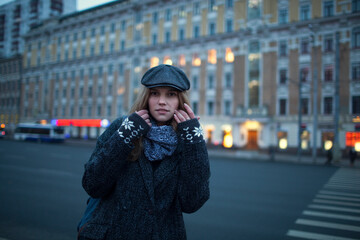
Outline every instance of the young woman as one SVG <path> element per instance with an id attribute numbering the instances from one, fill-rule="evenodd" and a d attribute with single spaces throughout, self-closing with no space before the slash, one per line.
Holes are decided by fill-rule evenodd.
<path id="1" fill-rule="evenodd" d="M 190 107 L 185 93 L 190 87 L 189 81 L 183 71 L 176 67 L 168 65 L 160 65 L 148 70 L 144 75 L 141 82 L 145 87 L 133 107 L 129 116 L 115 120 L 99 138 L 95 149 L 86 165 L 82 183 L 85 190 L 97 204 L 91 204 L 93 209 L 80 226 L 78 239 L 172 239 L 186 239 L 186 233 L 182 213 L 192 213 L 198 210 L 209 198 L 209 183 L 210 171 L 207 151 L 200 124 Z"/>

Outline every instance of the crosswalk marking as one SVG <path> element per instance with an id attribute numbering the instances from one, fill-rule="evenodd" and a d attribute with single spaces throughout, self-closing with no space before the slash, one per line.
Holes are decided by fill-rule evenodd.
<path id="1" fill-rule="evenodd" d="M 320 203 L 331 204 L 336 205 L 349 206 L 360 207 L 360 203 L 352 203 L 337 201 L 330 200 L 318 199 L 314 199 L 313 202 Z"/>
<path id="2" fill-rule="evenodd" d="M 297 237 L 305 239 L 320 240 L 357 240 L 359 239 L 341 237 L 337 236 L 322 234 L 315 233 L 309 232 L 300 231 L 294 230 L 289 230 L 287 233 L 288 236 Z"/>
<path id="3" fill-rule="evenodd" d="M 298 219 L 296 222 L 296 224 L 308 225 L 312 226 L 316 226 L 320 227 L 337 229 L 344 230 L 360 232 L 360 227 L 351 225 L 348 225 L 335 223 L 323 221 L 319 221 L 304 219 Z"/>
<path id="4" fill-rule="evenodd" d="M 288 238 L 322 240 L 360 240 L 360 169 L 353 169 L 339 168 L 317 194 L 312 201 L 302 213 L 302 217 L 296 220 L 294 229 L 289 229 L 286 234 Z"/>
<path id="5" fill-rule="evenodd" d="M 321 209 L 337 211 L 345 212 L 356 213 L 360 213 L 360 210 L 355 209 L 351 208 L 337 207 L 330 206 L 326 205 L 310 204 L 308 207 L 310 208 Z"/>
<path id="6" fill-rule="evenodd" d="M 333 196 L 331 196 L 327 195 L 320 194 L 316 195 L 316 198 L 322 198 L 329 199 L 342 200 L 351 201 L 360 202 L 360 199 L 358 198 L 347 197 Z"/>
<path id="7" fill-rule="evenodd" d="M 360 217 L 357 217 L 349 215 L 339 214 L 327 213 L 315 211 L 304 210 L 302 214 L 312 216 L 324 217 L 331 218 L 347 220 L 358 221 L 360 222 Z"/>
<path id="8" fill-rule="evenodd" d="M 348 193 L 338 192 L 323 190 L 322 190 L 318 193 L 322 194 L 333 195 L 347 196 L 354 197 L 359 197 L 360 199 L 360 194 Z"/>

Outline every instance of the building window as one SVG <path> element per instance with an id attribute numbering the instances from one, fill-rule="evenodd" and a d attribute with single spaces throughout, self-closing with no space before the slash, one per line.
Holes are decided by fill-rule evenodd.
<path id="1" fill-rule="evenodd" d="M 186 10 L 185 5 L 183 5 L 179 7 L 179 9 L 178 14 L 179 18 L 185 18 L 186 16 Z"/>
<path id="2" fill-rule="evenodd" d="M 230 116 L 231 114 L 231 101 L 229 100 L 225 100 L 224 103 L 224 113 L 226 116 Z"/>
<path id="3" fill-rule="evenodd" d="M 284 24 L 288 23 L 288 9 L 286 8 L 282 8 L 280 9 L 279 10 L 279 24 Z"/>
<path id="4" fill-rule="evenodd" d="M 262 0 L 248 0 L 248 18 L 249 20 L 253 19 L 257 19 L 261 17 L 261 4 Z"/>
<path id="5" fill-rule="evenodd" d="M 101 105 L 98 105 L 97 108 L 97 116 L 100 116 L 101 114 Z"/>
<path id="6" fill-rule="evenodd" d="M 360 27 L 356 27 L 358 28 L 354 28 L 352 32 L 352 44 L 353 48 L 360 48 Z"/>
<path id="7" fill-rule="evenodd" d="M 360 0 L 352 0 L 352 12 L 359 12 L 360 10 Z"/>
<path id="8" fill-rule="evenodd" d="M 158 24 L 158 12 L 154 12 L 152 16 L 154 16 L 152 18 L 153 24 Z"/>
<path id="9" fill-rule="evenodd" d="M 121 30 L 124 32 L 126 28 L 126 20 L 122 20 L 121 25 Z"/>
<path id="10" fill-rule="evenodd" d="M 210 23 L 209 26 L 209 35 L 211 36 L 215 35 L 216 31 L 216 27 L 215 23 Z"/>
<path id="11" fill-rule="evenodd" d="M 195 100 L 192 104 L 192 109 L 195 115 L 199 114 L 198 113 L 198 102 L 195 102 Z"/>
<path id="12" fill-rule="evenodd" d="M 92 95 L 92 86 L 89 86 L 88 91 L 88 97 L 90 97 L 91 99 Z"/>
<path id="13" fill-rule="evenodd" d="M 179 40 L 184 40 L 185 39 L 185 35 L 184 37 L 185 33 L 183 32 L 185 32 L 183 28 L 180 28 L 179 33 Z"/>
<path id="14" fill-rule="evenodd" d="M 279 99 L 279 115 L 286 115 L 287 104 L 287 100 L 285 99 Z"/>
<path id="15" fill-rule="evenodd" d="M 324 70 L 324 81 L 327 82 L 332 82 L 333 80 L 333 66 L 326 66 Z"/>
<path id="16" fill-rule="evenodd" d="M 171 9 L 166 9 L 165 16 L 165 21 L 171 21 L 172 20 Z"/>
<path id="17" fill-rule="evenodd" d="M 331 97 L 324 97 L 324 114 L 332 114 L 333 102 L 333 98 Z"/>
<path id="18" fill-rule="evenodd" d="M 353 63 L 352 66 L 352 80 L 355 81 L 360 81 L 360 62 L 355 62 L 357 63 Z"/>
<path id="19" fill-rule="evenodd" d="M 282 84 L 286 84 L 287 82 L 287 69 L 280 69 L 279 72 L 279 83 Z"/>
<path id="20" fill-rule="evenodd" d="M 231 63 L 234 62 L 234 54 L 231 49 L 232 48 L 226 48 L 225 56 L 225 60 L 227 63 Z"/>
<path id="21" fill-rule="evenodd" d="M 115 33 L 116 28 L 116 24 L 114 23 L 112 23 L 111 26 L 111 33 Z"/>
<path id="22" fill-rule="evenodd" d="M 232 19 L 227 19 L 226 22 L 226 32 L 229 33 L 233 31 L 233 23 Z"/>
<path id="23" fill-rule="evenodd" d="M 198 90 L 198 76 L 193 76 L 192 83 L 193 83 L 192 86 L 193 90 Z"/>
<path id="24" fill-rule="evenodd" d="M 231 89 L 232 87 L 232 74 L 229 72 L 228 71 L 225 75 L 225 88 L 227 89 Z"/>
<path id="25" fill-rule="evenodd" d="M 87 114 L 90 118 L 91 114 L 91 109 L 92 111 L 91 106 L 88 106 L 87 110 Z"/>
<path id="26" fill-rule="evenodd" d="M 352 99 L 352 114 L 360 114 L 360 96 L 353 96 Z"/>
<path id="27" fill-rule="evenodd" d="M 333 50 L 333 36 L 331 35 L 326 35 L 324 38 L 324 52 L 332 52 Z"/>
<path id="28" fill-rule="evenodd" d="M 309 39 L 307 38 L 302 38 L 301 41 L 300 50 L 301 54 L 309 54 L 309 46 L 310 48 Z"/>
<path id="29" fill-rule="evenodd" d="M 125 49 L 125 44 L 126 44 L 125 40 L 121 40 L 120 47 L 121 51 L 124 51 Z"/>
<path id="30" fill-rule="evenodd" d="M 301 110 L 302 108 L 301 113 L 304 115 L 308 115 L 309 113 L 309 99 L 307 98 L 302 98 L 301 101 L 301 106 L 302 106 Z"/>
<path id="31" fill-rule="evenodd" d="M 111 116 L 111 105 L 108 105 L 107 108 L 107 116 Z"/>
<path id="32" fill-rule="evenodd" d="M 209 0 L 208 4 L 209 6 L 209 12 L 213 12 L 216 11 L 216 1 L 214 0 Z"/>
<path id="33" fill-rule="evenodd" d="M 300 78 L 301 82 L 305 82 L 304 83 L 309 81 L 309 69 L 308 67 L 304 67 L 300 69 Z"/>
<path id="34" fill-rule="evenodd" d="M 198 38 L 200 35 L 200 27 L 197 25 L 195 25 L 194 28 L 194 33 L 193 34 L 194 38 Z"/>
<path id="35" fill-rule="evenodd" d="M 209 116 L 213 116 L 214 114 L 214 102 L 212 101 L 208 101 L 207 106 L 207 112 Z"/>
<path id="36" fill-rule="evenodd" d="M 303 4 L 302 6 L 301 4 L 300 11 L 300 19 L 301 21 L 305 21 L 310 19 L 310 5 L 308 4 Z"/>
<path id="37" fill-rule="evenodd" d="M 157 43 L 157 34 L 156 33 L 152 35 L 152 45 L 156 45 Z"/>
<path id="38" fill-rule="evenodd" d="M 168 43 L 171 41 L 171 35 L 170 31 L 166 31 L 165 34 L 165 42 Z"/>
<path id="39" fill-rule="evenodd" d="M 226 0 L 226 6 L 228 9 L 233 8 L 233 0 Z"/>
<path id="40" fill-rule="evenodd" d="M 331 1 L 324 1 L 323 4 L 323 15 L 324 17 L 328 17 L 333 16 L 334 12 L 334 7 L 333 0 L 329 0 Z"/>
<path id="41" fill-rule="evenodd" d="M 212 64 L 216 64 L 217 62 L 217 53 L 215 49 L 210 49 L 212 50 L 208 50 L 208 62 Z"/>
<path id="42" fill-rule="evenodd" d="M 287 55 L 287 41 L 285 40 L 283 40 L 279 42 L 279 53 L 280 57 L 286 57 Z"/>
<path id="43" fill-rule="evenodd" d="M 208 77 L 208 89 L 214 89 L 215 88 L 215 84 L 214 77 L 211 73 Z"/>
<path id="44" fill-rule="evenodd" d="M 200 15 L 200 2 L 196 2 L 194 3 L 193 4 L 193 14 L 194 16 L 199 15 Z"/>

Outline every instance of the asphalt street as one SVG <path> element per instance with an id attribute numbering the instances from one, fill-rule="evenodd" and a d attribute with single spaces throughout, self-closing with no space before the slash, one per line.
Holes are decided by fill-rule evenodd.
<path id="1" fill-rule="evenodd" d="M 244 239 L 248 240 L 273 239 L 332 239 L 335 235 L 339 240 L 360 239 L 360 169 L 329 166 L 266 161 L 253 159 L 247 160 L 224 158 L 218 155 L 210 158 L 212 176 L 210 181 L 211 193 L 210 199 L 197 213 L 184 215 L 189 240 L 207 239 L 212 240 L 235 240 Z M 85 208 L 87 196 L 81 185 L 83 166 L 93 150 L 93 146 L 70 144 L 49 144 L 0 140 L 0 239 L 11 240 L 65 240 L 76 239 L 76 226 Z"/>

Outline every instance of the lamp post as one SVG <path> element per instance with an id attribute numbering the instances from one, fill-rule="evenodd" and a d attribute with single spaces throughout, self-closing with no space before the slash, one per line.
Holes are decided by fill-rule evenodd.
<path id="1" fill-rule="evenodd" d="M 341 156 L 340 156 L 339 135 L 339 86 L 340 88 L 339 79 L 339 73 L 340 69 L 339 62 L 339 40 L 340 36 L 339 32 L 336 32 L 336 56 L 335 77 L 335 101 L 334 122 L 334 138 L 333 153 L 334 161 L 339 161 Z"/>
<path id="2" fill-rule="evenodd" d="M 318 89 L 317 62 L 317 58 L 316 39 L 315 30 L 311 24 L 309 24 L 309 27 L 312 33 L 311 36 L 312 43 L 312 47 L 314 51 L 313 58 L 314 56 L 313 67 L 313 141 L 312 158 L 314 163 L 316 162 L 317 152 L 317 138 L 318 118 L 318 106 L 317 108 L 318 102 Z"/>

